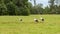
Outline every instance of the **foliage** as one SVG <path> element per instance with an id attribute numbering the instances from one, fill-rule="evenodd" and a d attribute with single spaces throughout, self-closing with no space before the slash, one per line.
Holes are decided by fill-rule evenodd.
<path id="1" fill-rule="evenodd" d="M 60 14 L 60 4 L 59 0 L 50 0 L 48 1 L 49 5 L 50 6 L 46 6 L 44 9 L 43 4 L 39 3 L 41 4 L 37 4 L 33 6 L 30 2 L 27 1 L 29 0 L 0 0 L 0 15 L 23 15 L 36 14 Z M 36 2 L 36 1 L 35 0 L 35 2 Z"/>
<path id="2" fill-rule="evenodd" d="M 29 15 L 29 8 L 27 7 L 28 5 L 28 0 L 0 0 L 0 11 L 1 13 L 0 14 L 5 15 L 5 14 L 8 15 Z M 2 8 L 2 9 L 1 10 L 1 8 Z"/>
<path id="3" fill-rule="evenodd" d="M 60 3 L 59 0 L 50 0 L 48 1 L 49 5 L 50 6 L 46 6 L 44 9 L 43 4 L 40 3 L 40 4 L 32 6 L 30 6 L 30 13 L 33 14 L 60 14 L 60 9 L 59 11 L 60 7 Z"/>

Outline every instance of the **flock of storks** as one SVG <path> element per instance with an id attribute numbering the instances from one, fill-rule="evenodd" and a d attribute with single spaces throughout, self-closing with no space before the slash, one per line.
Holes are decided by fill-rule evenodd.
<path id="1" fill-rule="evenodd" d="M 34 22 L 37 23 L 38 23 L 40 19 L 40 21 L 43 23 L 44 22 L 44 18 L 41 17 L 39 20 L 37 19 L 35 17 Z M 22 17 L 21 19 L 18 20 L 23 21 Z"/>

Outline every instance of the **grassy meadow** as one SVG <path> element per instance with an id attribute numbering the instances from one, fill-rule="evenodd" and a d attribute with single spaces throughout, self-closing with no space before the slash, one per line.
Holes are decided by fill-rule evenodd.
<path id="1" fill-rule="evenodd" d="M 60 34 L 60 15 L 29 15 L 31 16 L 0 16 L 0 34 Z M 41 16 L 45 19 L 44 23 L 40 23 L 42 22 L 36 23 L 34 22 L 34 18 L 40 19 Z M 19 20 L 21 17 L 23 20 L 21 23 Z M 39 19 L 39 21 L 40 21 L 40 20 Z"/>

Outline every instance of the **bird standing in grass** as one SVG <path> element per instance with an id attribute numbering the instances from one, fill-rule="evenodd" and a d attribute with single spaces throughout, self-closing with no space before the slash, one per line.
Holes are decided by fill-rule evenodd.
<path id="1" fill-rule="evenodd" d="M 42 18 L 40 18 L 41 22 L 44 22 L 44 18 L 40 17 Z"/>
<path id="2" fill-rule="evenodd" d="M 38 19 L 34 19 L 34 20 L 37 24 L 39 22 Z"/>
<path id="3" fill-rule="evenodd" d="M 22 21 L 22 19 L 18 19 L 21 21 Z"/>

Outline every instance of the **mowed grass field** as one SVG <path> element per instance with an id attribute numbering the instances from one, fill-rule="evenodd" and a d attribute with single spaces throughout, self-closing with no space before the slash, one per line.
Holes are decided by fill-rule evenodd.
<path id="1" fill-rule="evenodd" d="M 0 34 L 60 34 L 60 15 L 31 15 L 29 16 L 0 16 Z M 43 16 L 45 20 L 44 23 L 38 22 L 40 23 L 35 23 L 34 20 L 34 18 L 40 19 L 41 16 Z M 21 17 L 23 20 L 21 23 L 19 20 Z M 40 21 L 40 20 L 39 19 L 39 21 Z"/>

